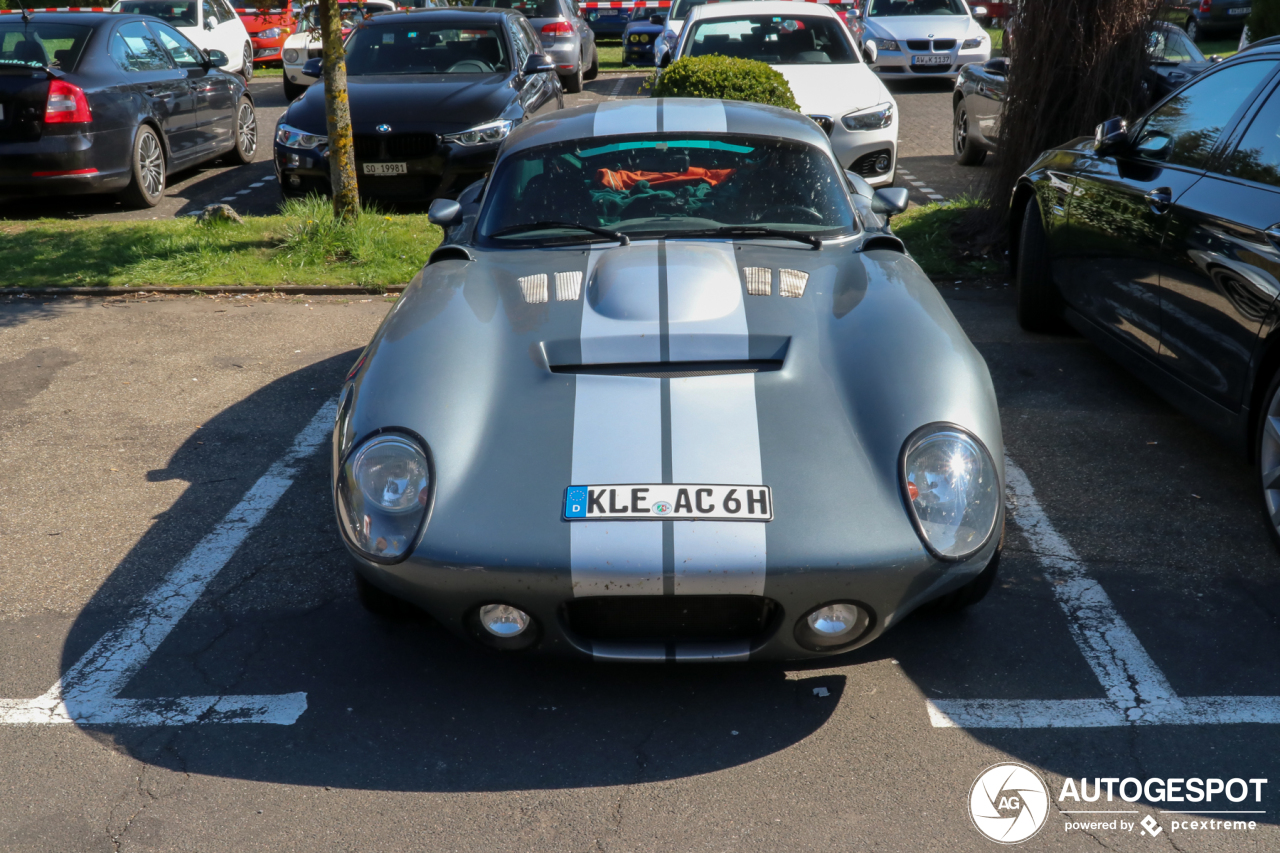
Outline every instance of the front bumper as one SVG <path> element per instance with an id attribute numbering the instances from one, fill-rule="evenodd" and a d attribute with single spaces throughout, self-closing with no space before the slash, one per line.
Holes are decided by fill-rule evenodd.
<path id="1" fill-rule="evenodd" d="M 623 54 L 623 63 L 627 65 L 638 65 L 649 66 L 654 64 L 653 42 L 636 44 L 624 43 Z"/>
<path id="2" fill-rule="evenodd" d="M 251 41 L 253 48 L 255 63 L 261 63 L 281 61 L 283 45 L 288 36 L 283 36 L 272 39 L 261 39 L 251 35 Z"/>
<path id="3" fill-rule="evenodd" d="M 880 51 L 871 70 L 883 79 L 910 77 L 946 79 L 954 80 L 964 65 L 975 62 L 984 63 L 990 59 L 990 43 L 978 49 L 961 50 L 958 46 L 949 51 L 912 51 L 900 40 L 899 45 L 902 49 L 898 51 Z M 936 64 L 917 64 L 916 58 L 933 60 Z M 947 57 L 946 63 L 935 62 L 939 57 Z"/>
<path id="4" fill-rule="evenodd" d="M 976 555 L 958 564 L 935 561 L 922 548 L 908 554 L 877 554 L 863 563 L 855 554 L 844 564 L 768 569 L 763 596 L 702 594 L 681 596 L 677 580 L 674 596 L 575 596 L 569 568 L 474 565 L 463 555 L 445 564 L 414 554 L 404 562 L 390 566 L 371 563 L 352 551 L 357 571 L 375 585 L 418 606 L 460 636 L 487 643 L 488 638 L 475 622 L 475 614 L 484 604 L 503 603 L 517 607 L 534 617 L 538 638 L 528 651 L 609 661 L 658 662 L 718 662 L 829 657 L 870 643 L 916 608 L 974 579 L 995 555 L 1000 537 L 996 533 Z M 813 651 L 795 638 L 796 623 L 818 606 L 839 601 L 856 602 L 872 616 L 868 628 L 852 642 L 828 651 Z M 614 611 L 622 627 L 601 638 L 599 619 L 588 622 L 574 613 L 584 602 Z M 669 611 L 678 608 L 694 627 L 675 634 L 644 635 L 645 613 L 653 613 L 652 626 L 670 626 Z M 758 609 L 760 619 L 726 624 L 725 604 Z M 628 628 L 643 633 L 627 637 Z"/>
<path id="5" fill-rule="evenodd" d="M 357 137 L 356 170 L 359 191 L 362 197 L 424 204 L 438 197 L 453 197 L 470 184 L 484 177 L 492 168 L 500 143 L 478 146 L 465 146 L 439 141 L 429 153 L 401 156 L 386 147 L 376 152 L 364 151 Z M 331 188 L 327 152 L 308 149 L 293 149 L 274 143 L 274 160 L 276 176 L 285 195 L 300 196 L 312 193 L 328 194 Z M 406 174 L 380 176 L 363 174 L 365 163 L 405 163 Z"/>
<path id="6" fill-rule="evenodd" d="M 41 139 L 28 142 L 0 142 L 0 196 L 57 195 L 103 193 L 124 189 L 132 178 L 129 155 L 132 141 L 131 131 L 126 129 L 92 132 L 51 132 L 46 129 Z"/>
<path id="7" fill-rule="evenodd" d="M 283 62 L 283 71 L 284 77 L 292 83 L 304 86 L 309 86 L 316 82 L 318 78 L 310 77 L 302 73 L 303 64 L 310 56 L 302 56 L 300 61 L 294 65 L 287 62 Z M 303 50 L 298 52 L 302 54 Z"/>
<path id="8" fill-rule="evenodd" d="M 830 136 L 832 148 L 842 167 L 860 175 L 873 187 L 891 186 L 895 174 L 898 133 L 898 119 L 895 111 L 893 122 L 886 128 L 864 131 L 850 131 L 844 126 L 839 117 L 834 118 Z M 886 155 L 888 160 L 886 168 L 878 168 Z"/>
<path id="9" fill-rule="evenodd" d="M 543 51 L 555 64 L 557 73 L 564 77 L 576 73 L 579 65 L 580 51 L 577 38 L 572 39 L 558 39 L 551 45 L 543 44 Z"/>

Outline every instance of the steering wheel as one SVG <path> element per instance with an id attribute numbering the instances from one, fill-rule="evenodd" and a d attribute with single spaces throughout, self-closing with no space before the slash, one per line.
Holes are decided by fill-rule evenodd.
<path id="1" fill-rule="evenodd" d="M 822 225 L 825 221 L 823 215 L 815 209 L 798 204 L 777 204 L 764 209 L 756 219 L 757 222 L 770 221 L 772 214 L 791 214 L 795 215 L 808 224 Z"/>
<path id="2" fill-rule="evenodd" d="M 473 59 L 468 59 L 456 63 L 448 68 L 446 73 L 464 73 L 469 72 L 490 73 L 494 71 L 493 67 L 484 61 Z"/>

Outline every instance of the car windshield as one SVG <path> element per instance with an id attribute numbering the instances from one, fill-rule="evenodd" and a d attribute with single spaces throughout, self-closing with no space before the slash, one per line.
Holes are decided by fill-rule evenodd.
<path id="1" fill-rule="evenodd" d="M 676 0 L 670 8 L 670 20 L 683 21 L 694 8 L 707 4 L 708 0 Z M 662 10 L 658 9 L 659 15 Z"/>
<path id="2" fill-rule="evenodd" d="M 829 155 L 817 147 L 787 140 L 749 136 L 654 135 L 650 134 L 569 141 L 529 149 L 501 159 L 488 190 L 478 230 L 487 245 L 502 246 L 560 242 L 590 242 L 607 239 L 573 228 L 553 226 L 521 229 L 517 226 L 542 223 L 563 223 L 615 230 L 635 238 L 682 237 L 729 228 L 773 229 L 804 236 L 829 237 L 853 233 L 858 226 L 841 177 Z"/>
<path id="3" fill-rule="evenodd" d="M 961 0 L 867 0 L 867 17 L 924 16 L 950 16 L 957 15 L 964 16 L 968 14 Z"/>
<path id="4" fill-rule="evenodd" d="M 563 16 L 556 0 L 475 0 L 471 5 L 478 7 L 486 7 L 512 9 L 519 11 L 529 18 L 558 18 Z"/>
<path id="5" fill-rule="evenodd" d="M 1149 38 L 1148 51 L 1154 61 L 1174 63 L 1206 61 L 1204 56 L 1185 33 L 1181 29 L 1160 27 L 1153 31 Z"/>
<path id="6" fill-rule="evenodd" d="M 197 25 L 197 2 L 155 2 L 155 0 L 122 0 L 113 7 L 114 12 L 152 16 L 178 27 L 192 27 Z"/>
<path id="7" fill-rule="evenodd" d="M 791 18 L 766 15 L 745 15 L 734 18 L 721 18 L 699 21 L 686 44 L 686 54 L 693 57 L 715 54 L 737 58 L 756 60 L 772 65 L 848 63 L 859 61 L 844 34 L 844 27 L 834 18 L 813 16 Z"/>
<path id="8" fill-rule="evenodd" d="M 74 69 L 92 30 L 90 27 L 58 23 L 36 22 L 25 24 L 18 20 L 0 21 L 0 65 L 14 65 L 36 67 L 52 67 L 70 71 Z"/>
<path id="9" fill-rule="evenodd" d="M 504 42 L 498 29 L 442 20 L 438 22 L 426 23 L 419 21 L 382 23 L 357 29 L 346 44 L 348 76 L 505 72 L 511 69 Z"/>
<path id="10" fill-rule="evenodd" d="M 385 11 L 388 7 L 377 5 L 362 5 L 354 3 L 340 3 L 339 7 L 343 30 L 351 30 L 368 14 Z M 320 31 L 319 10 L 318 6 L 313 5 L 306 7 L 296 32 Z"/>

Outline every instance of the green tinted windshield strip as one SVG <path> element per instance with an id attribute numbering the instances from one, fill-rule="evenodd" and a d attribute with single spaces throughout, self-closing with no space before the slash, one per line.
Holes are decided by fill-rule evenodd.
<path id="1" fill-rule="evenodd" d="M 753 147 L 737 145 L 716 140 L 644 140 L 640 141 L 621 142 L 576 152 L 580 157 L 589 158 L 598 155 L 627 150 L 653 148 L 687 148 L 721 150 L 737 153 L 748 154 L 754 151 Z"/>

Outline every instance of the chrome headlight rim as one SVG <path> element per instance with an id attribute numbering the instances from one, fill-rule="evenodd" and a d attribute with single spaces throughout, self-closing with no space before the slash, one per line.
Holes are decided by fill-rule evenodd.
<path id="1" fill-rule="evenodd" d="M 849 132 L 863 132 L 887 129 L 894 124 L 896 111 L 894 101 L 885 101 L 870 107 L 855 111 L 841 117 L 841 122 Z M 872 120 L 879 116 L 878 124 L 873 121 L 864 126 L 859 126 L 859 119 L 866 120 Z"/>
<path id="2" fill-rule="evenodd" d="M 350 442 L 349 450 L 339 459 L 333 482 L 335 510 L 344 542 L 364 560 L 381 565 L 393 565 L 406 561 L 416 549 L 433 514 L 436 496 L 436 469 L 432 452 L 427 442 L 415 431 L 401 427 L 384 427 L 372 431 Z M 357 454 L 377 438 L 391 436 L 406 440 L 416 446 L 417 450 L 423 454 L 426 462 L 428 480 L 426 492 L 427 499 L 416 528 L 403 552 L 397 556 L 388 557 L 366 551 L 352 538 L 344 513 L 343 498 L 338 492 L 343 488 L 349 465 Z M 359 484 L 354 484 L 354 489 L 360 489 Z"/>
<path id="3" fill-rule="evenodd" d="M 978 37 L 974 38 L 968 38 L 963 41 L 960 48 L 962 51 L 971 50 L 978 50 L 982 48 L 986 40 L 984 37 Z"/>
<path id="4" fill-rule="evenodd" d="M 867 40 L 876 46 L 878 51 L 886 51 L 901 52 L 901 49 L 896 39 L 892 39 L 880 37 L 872 37 Z"/>
<path id="5" fill-rule="evenodd" d="M 266 40 L 278 39 L 282 33 L 282 29 L 279 27 L 273 27 L 261 31 L 255 35 L 255 37 Z"/>
<path id="6" fill-rule="evenodd" d="M 906 513 L 922 543 L 931 556 L 938 560 L 950 563 L 959 563 L 971 558 L 989 546 L 996 531 L 1004 527 L 1001 523 L 1004 513 L 1004 492 L 1000 469 L 997 461 L 983 441 L 969 429 L 948 421 L 937 421 L 923 425 L 911 433 L 903 443 L 899 456 L 898 468 L 900 492 Z M 943 433 L 955 433 L 974 444 L 990 464 L 997 483 L 997 510 L 993 516 L 990 528 L 975 547 L 967 551 L 954 555 L 943 553 L 931 541 L 913 505 L 908 486 L 908 460 L 910 455 L 925 439 Z"/>
<path id="7" fill-rule="evenodd" d="M 282 51 L 282 58 L 283 62 L 290 65 L 297 64 L 299 57 L 298 50 L 291 48 Z"/>
<path id="8" fill-rule="evenodd" d="M 328 135 L 316 134 L 307 132 L 281 121 L 277 125 L 275 133 L 275 142 L 283 147 L 295 150 L 317 151 L 328 147 Z"/>
<path id="9" fill-rule="evenodd" d="M 458 144 L 467 147 L 477 147 L 482 145 L 499 144 L 510 134 L 515 125 L 515 121 L 503 119 L 495 119 L 472 127 L 460 132 L 443 135 L 443 140 L 448 143 Z M 463 138 L 474 135 L 478 138 L 469 140 Z"/>

